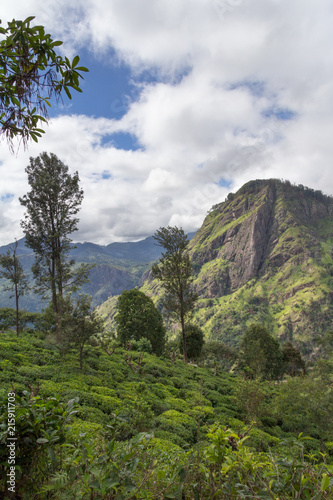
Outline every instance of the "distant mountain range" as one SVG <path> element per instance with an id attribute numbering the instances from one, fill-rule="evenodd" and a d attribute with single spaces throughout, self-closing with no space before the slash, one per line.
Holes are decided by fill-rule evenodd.
<path id="1" fill-rule="evenodd" d="M 246 184 L 236 193 L 230 193 L 225 201 L 213 207 L 197 232 L 189 235 L 191 241 L 189 247 L 195 275 L 194 286 L 199 296 L 198 306 L 193 320 L 203 328 L 207 337 L 235 345 L 247 326 L 256 321 L 267 326 L 272 333 L 282 340 L 290 340 L 302 349 L 303 354 L 309 355 L 318 349 L 317 339 L 332 329 L 333 319 L 332 303 L 333 293 L 333 198 L 318 191 L 274 179 L 252 181 Z M 112 327 L 117 297 L 123 290 L 138 287 L 153 298 L 161 309 L 162 288 L 152 277 L 150 271 L 152 263 L 160 257 L 161 248 L 155 245 L 153 237 L 133 243 L 112 243 L 106 246 L 89 243 L 77 244 L 70 254 L 77 262 L 97 264 L 90 274 L 91 282 L 83 286 L 81 292 L 90 294 L 103 317 Z M 19 252 L 24 267 L 29 270 L 34 260 L 33 254 L 24 245 L 24 240 L 19 241 Z M 22 298 L 21 305 L 32 311 L 41 309 L 42 304 L 37 296 L 29 295 Z M 13 306 L 13 300 L 0 288 L 0 306 Z M 0 248 L 0 254 L 7 250 L 7 246 Z"/>
<path id="2" fill-rule="evenodd" d="M 92 243 L 75 243 L 70 253 L 70 257 L 78 263 L 96 264 L 90 272 L 90 283 L 85 283 L 79 293 L 86 293 L 93 296 L 93 305 L 99 305 L 111 296 L 118 295 L 124 290 L 140 286 L 145 275 L 149 271 L 152 262 L 156 261 L 161 256 L 161 248 L 155 244 L 153 236 L 137 242 L 112 243 L 105 246 Z M 25 238 L 18 240 L 18 255 L 25 271 L 29 277 L 32 285 L 31 267 L 34 261 L 34 253 L 25 246 Z M 39 311 L 48 304 L 31 292 L 20 299 L 20 307 L 32 311 Z M 14 300 L 9 298 L 10 294 L 4 291 L 4 281 L 0 279 L 0 307 L 14 307 Z M 12 244 L 0 247 L 0 254 L 6 253 Z M 193 237 L 195 233 L 189 233 L 189 238 Z"/>

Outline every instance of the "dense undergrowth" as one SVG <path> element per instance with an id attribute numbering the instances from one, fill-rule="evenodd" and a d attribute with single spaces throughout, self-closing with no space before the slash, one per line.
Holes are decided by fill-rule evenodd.
<path id="1" fill-rule="evenodd" d="M 47 499 L 151 499 L 183 498 L 196 500 L 256 498 L 283 499 L 330 499 L 333 495 L 333 399 L 331 366 L 328 362 L 320 364 L 306 377 L 287 378 L 281 383 L 247 380 L 223 370 L 219 364 L 212 367 L 186 365 L 180 360 L 116 348 L 108 353 L 100 347 L 87 345 L 82 371 L 76 351 L 61 352 L 51 336 L 26 333 L 18 338 L 11 332 L 1 334 L 0 346 L 1 448 L 1 477 L 0 490 L 2 498 Z M 6 488 L 8 414 L 7 409 L 8 393 L 16 393 L 16 475 L 17 487 L 16 496 L 10 496 Z"/>

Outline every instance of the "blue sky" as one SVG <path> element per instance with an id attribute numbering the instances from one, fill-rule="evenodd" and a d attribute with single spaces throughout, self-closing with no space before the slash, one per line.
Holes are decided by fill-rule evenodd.
<path id="1" fill-rule="evenodd" d="M 32 15 L 55 38 L 63 41 L 62 54 L 72 58 L 77 54 L 90 71 L 82 84 L 83 93 L 74 93 L 71 101 L 64 97 L 63 103 L 53 103 L 46 132 L 38 144 L 31 143 L 26 151 L 21 148 L 13 156 L 3 141 L 0 146 L 0 244 L 6 244 L 22 236 L 20 221 L 24 212 L 17 199 L 28 191 L 25 168 L 31 158 L 45 151 L 55 153 L 73 172 L 78 170 L 85 195 L 75 240 L 106 244 L 115 241 L 137 240 L 153 234 L 157 228 L 171 224 L 192 231 L 200 227 L 208 210 L 252 178 L 282 178 L 332 194 L 333 120 L 333 45 L 332 40 L 333 11 L 331 0 L 303 1 L 269 0 L 73 0 L 69 3 L 64 0 L 1 0 L 1 17 L 4 25 L 13 18 L 22 19 Z"/>

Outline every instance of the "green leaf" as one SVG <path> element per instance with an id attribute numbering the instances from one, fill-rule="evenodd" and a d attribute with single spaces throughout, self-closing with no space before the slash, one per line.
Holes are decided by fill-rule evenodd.
<path id="1" fill-rule="evenodd" d="M 64 86 L 64 89 L 69 99 L 72 99 L 72 97 L 69 91 L 67 86 Z"/>
<path id="2" fill-rule="evenodd" d="M 38 438 L 37 441 L 38 444 L 45 444 L 49 442 L 49 440 L 44 438 Z"/>
<path id="3" fill-rule="evenodd" d="M 78 55 L 76 55 L 73 60 L 72 64 L 72 68 L 74 68 L 78 63 L 80 59 Z"/>
<path id="4" fill-rule="evenodd" d="M 179 472 L 178 475 L 179 473 L 180 480 L 183 484 L 184 481 L 186 476 L 186 471 L 184 467 L 182 467 Z"/>
<path id="5" fill-rule="evenodd" d="M 321 485 L 321 492 L 326 491 L 328 488 L 330 484 L 330 480 L 329 476 L 325 473 L 324 473 L 322 478 Z"/>
<path id="6" fill-rule="evenodd" d="M 35 20 L 35 16 L 31 16 L 27 18 L 26 18 L 24 22 L 24 24 L 29 24 L 34 18 Z"/>
<path id="7" fill-rule="evenodd" d="M 85 67 L 76 67 L 76 69 L 75 67 L 76 71 L 90 72 L 89 71 L 89 69 Z"/>

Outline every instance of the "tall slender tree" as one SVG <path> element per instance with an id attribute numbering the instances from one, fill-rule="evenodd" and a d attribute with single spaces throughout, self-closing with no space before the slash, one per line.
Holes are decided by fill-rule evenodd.
<path id="1" fill-rule="evenodd" d="M 185 327 L 187 319 L 193 311 L 197 296 L 191 289 L 191 285 L 193 280 L 192 269 L 192 265 L 187 250 L 189 241 L 182 228 L 172 227 L 161 227 L 153 236 L 159 246 L 163 247 L 165 251 L 160 259 L 159 264 L 152 266 L 152 273 L 154 277 L 161 281 L 166 294 L 163 303 L 165 309 L 175 316 L 181 325 L 183 348 L 183 354 L 184 362 L 187 362 L 186 335 Z"/>
<path id="2" fill-rule="evenodd" d="M 63 343 L 70 345 L 74 345 L 79 351 L 80 368 L 82 371 L 83 365 L 83 353 L 84 347 L 90 337 L 98 333 L 103 333 L 104 327 L 104 321 L 91 306 L 91 302 L 92 298 L 86 295 L 80 295 L 76 300 L 72 301 L 69 293 L 63 301 L 64 314 L 63 316 L 62 327 Z"/>
<path id="3" fill-rule="evenodd" d="M 26 209 L 25 219 L 21 222 L 26 238 L 26 245 L 35 252 L 35 262 L 32 269 L 37 286 L 36 291 L 45 297 L 50 292 L 57 323 L 57 333 L 59 333 L 59 324 L 61 317 L 61 306 L 64 293 L 72 291 L 86 281 L 90 266 L 82 265 L 73 271 L 74 260 L 69 260 L 68 256 L 71 246 L 71 234 L 77 230 L 78 221 L 77 214 L 83 199 L 83 191 L 80 187 L 78 172 L 71 175 L 67 166 L 53 154 L 48 155 L 45 151 L 36 158 L 30 158 L 30 164 L 26 169 L 31 190 L 19 200 Z"/>
<path id="4" fill-rule="evenodd" d="M 20 296 L 24 295 L 28 288 L 28 283 L 21 263 L 17 255 L 18 241 L 16 240 L 14 244 L 11 245 L 6 254 L 0 255 L 0 266 L 3 268 L 0 272 L 0 277 L 5 279 L 9 282 L 5 289 L 9 291 L 13 291 L 14 293 L 11 297 L 15 296 L 16 312 L 16 332 L 19 337 L 19 300 Z"/>

